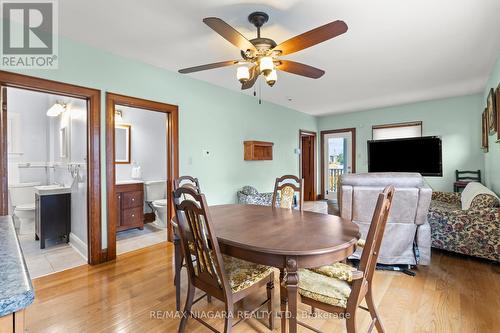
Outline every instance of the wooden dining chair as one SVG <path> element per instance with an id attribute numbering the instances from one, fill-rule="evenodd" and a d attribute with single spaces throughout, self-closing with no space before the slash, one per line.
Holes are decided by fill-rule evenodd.
<path id="1" fill-rule="evenodd" d="M 181 277 L 181 271 L 183 267 L 185 267 L 183 251 L 182 251 L 180 238 L 178 232 L 177 224 L 175 216 L 171 222 L 173 227 L 174 233 L 173 241 L 174 245 L 174 268 L 175 270 L 174 283 L 176 291 L 176 310 L 179 311 L 180 309 Z M 173 181 L 173 189 L 175 190 L 181 187 L 186 187 L 191 188 L 201 195 L 201 190 L 198 178 L 187 176 L 181 176 Z M 207 300 L 210 304 L 211 300 L 211 296 L 207 294 Z"/>
<path id="2" fill-rule="evenodd" d="M 303 195 L 304 180 L 292 175 L 285 175 L 276 179 L 273 193 L 272 202 L 273 207 L 287 208 L 294 209 L 294 203 L 295 193 L 298 192 L 299 196 L 298 195 L 297 205 L 302 212 L 303 208 L 303 204 L 304 200 Z M 278 196 L 279 198 L 279 205 L 278 202 Z"/>
<path id="3" fill-rule="evenodd" d="M 184 332 L 188 318 L 192 317 L 213 331 L 218 331 L 200 318 L 192 315 L 191 306 L 204 296 L 194 300 L 195 288 L 199 289 L 225 303 L 224 333 L 231 332 L 232 327 L 247 318 L 241 318 L 233 325 L 233 312 L 235 303 L 256 292 L 263 287 L 267 287 L 267 299 L 257 308 L 249 313 L 253 314 L 263 306 L 267 304 L 267 309 L 269 316 L 269 327 L 272 331 L 274 327 L 273 294 L 274 288 L 274 273 L 271 267 L 252 263 L 229 256 L 221 254 L 217 238 L 213 231 L 211 218 L 205 196 L 192 188 L 184 186 L 176 189 L 173 193 L 174 204 L 180 238 L 188 272 L 188 289 L 187 298 L 178 332 Z M 196 265 L 192 258 L 196 258 Z"/>
<path id="4" fill-rule="evenodd" d="M 359 268 L 357 269 L 346 264 L 339 263 L 314 269 L 303 269 L 299 271 L 299 296 L 301 302 L 315 308 L 339 315 L 346 319 L 347 333 L 356 333 L 356 311 L 358 307 L 370 313 L 372 320 L 367 332 L 371 332 L 375 326 L 379 333 L 383 333 L 384 329 L 374 302 L 372 288 L 372 281 L 384 232 L 389 214 L 394 194 L 394 186 L 388 186 L 379 194 L 372 220 L 360 260 Z M 306 323 L 297 322 L 302 326 L 316 332 L 321 332 Z M 360 306 L 364 298 L 368 307 Z"/>

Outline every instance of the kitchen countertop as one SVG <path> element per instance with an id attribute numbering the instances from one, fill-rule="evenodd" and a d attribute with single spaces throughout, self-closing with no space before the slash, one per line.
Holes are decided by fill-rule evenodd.
<path id="1" fill-rule="evenodd" d="M 24 259 L 15 230 L 13 222 L 10 216 L 1 216 L 0 219 L 0 308 L 0 317 L 16 312 L 25 308 L 31 304 L 34 300 L 34 290 L 31 281 Z"/>

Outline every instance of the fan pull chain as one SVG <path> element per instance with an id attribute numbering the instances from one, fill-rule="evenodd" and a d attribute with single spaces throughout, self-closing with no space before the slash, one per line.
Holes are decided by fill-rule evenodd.
<path id="1" fill-rule="evenodd" d="M 263 104 L 262 103 L 262 88 L 261 84 L 262 80 L 259 80 L 259 105 Z"/>

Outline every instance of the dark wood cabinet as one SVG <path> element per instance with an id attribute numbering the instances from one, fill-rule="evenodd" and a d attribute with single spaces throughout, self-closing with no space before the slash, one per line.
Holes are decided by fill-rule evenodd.
<path id="1" fill-rule="evenodd" d="M 117 214 L 118 218 L 116 224 L 116 232 L 134 228 L 144 229 L 144 189 L 142 183 L 134 183 L 132 184 L 117 184 L 115 187 L 117 207 Z"/>
<path id="2" fill-rule="evenodd" d="M 46 240 L 50 240 L 56 242 L 60 242 L 62 241 L 69 242 L 69 235 L 71 231 L 71 193 L 58 194 L 42 195 L 35 193 L 35 239 L 40 241 L 40 248 L 45 249 Z"/>
<path id="3" fill-rule="evenodd" d="M 255 160 L 273 160 L 273 142 L 255 141 L 244 141 L 244 160 L 248 161 Z"/>

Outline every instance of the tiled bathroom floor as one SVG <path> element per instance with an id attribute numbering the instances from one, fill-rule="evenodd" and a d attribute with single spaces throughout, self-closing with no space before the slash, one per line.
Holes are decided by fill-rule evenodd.
<path id="1" fill-rule="evenodd" d="M 153 245 L 158 243 L 167 241 L 167 230 L 157 228 L 148 222 L 145 226 L 143 230 L 136 229 L 132 229 L 123 231 L 117 233 L 117 249 L 116 247 L 117 254 L 121 254 L 127 252 L 133 251 L 142 248 Z"/>
<path id="2" fill-rule="evenodd" d="M 82 265 L 87 263 L 86 259 L 81 256 L 73 247 L 66 243 L 48 246 L 44 249 L 40 249 L 40 242 L 34 240 L 34 222 L 29 225 L 22 225 L 20 230 L 18 232 L 18 236 L 28 269 L 31 278 L 35 278 Z"/>

